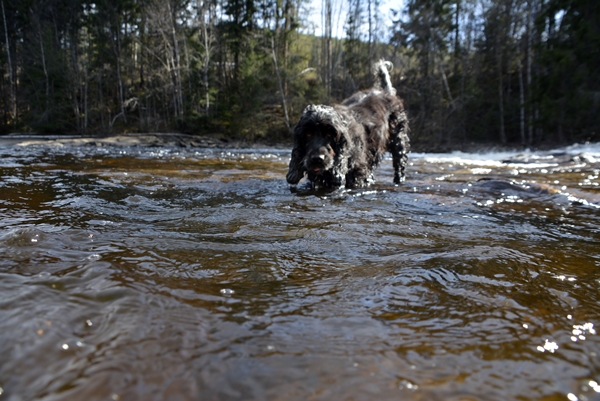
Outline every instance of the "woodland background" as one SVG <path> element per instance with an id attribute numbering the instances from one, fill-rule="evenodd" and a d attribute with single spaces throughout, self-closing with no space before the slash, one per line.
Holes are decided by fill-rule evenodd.
<path id="1" fill-rule="evenodd" d="M 0 0 L 0 133 L 19 132 L 95 135 L 136 132 L 179 132 L 249 141 L 284 142 L 306 104 L 337 102 L 372 83 L 371 66 L 382 57 L 393 62 L 392 80 L 405 104 L 410 118 L 412 143 L 418 148 L 451 148 L 464 143 L 493 143 L 523 146 L 600 141 L 600 2 L 596 0 L 405 0 L 402 5 L 382 4 L 377 0 L 324 0 L 317 5 L 299 0 Z M 317 33 L 314 20 L 322 27 Z M 384 23 L 389 15 L 394 22 Z"/>

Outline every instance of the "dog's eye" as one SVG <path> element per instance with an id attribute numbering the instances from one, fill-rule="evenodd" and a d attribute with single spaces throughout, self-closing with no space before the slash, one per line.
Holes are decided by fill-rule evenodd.
<path id="1" fill-rule="evenodd" d="M 311 137 L 312 135 L 312 133 L 311 132 L 307 132 L 306 135 L 307 137 Z"/>

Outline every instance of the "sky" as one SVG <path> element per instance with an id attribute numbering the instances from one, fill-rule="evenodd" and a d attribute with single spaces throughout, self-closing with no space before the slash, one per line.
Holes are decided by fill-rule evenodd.
<path id="1" fill-rule="evenodd" d="M 344 36 L 344 25 L 348 10 L 348 0 L 332 0 L 333 16 L 333 36 L 339 38 Z M 306 33 L 313 33 L 317 36 L 322 36 L 322 22 L 321 13 L 323 0 L 311 0 L 306 11 L 309 15 L 308 21 L 310 26 L 306 28 Z M 380 0 L 379 15 L 382 20 L 385 27 L 390 27 L 392 24 L 392 19 L 393 15 L 390 9 L 401 10 L 403 5 L 403 0 Z M 389 29 L 384 29 L 385 33 L 389 32 Z M 366 31 L 366 23 L 365 28 Z"/>

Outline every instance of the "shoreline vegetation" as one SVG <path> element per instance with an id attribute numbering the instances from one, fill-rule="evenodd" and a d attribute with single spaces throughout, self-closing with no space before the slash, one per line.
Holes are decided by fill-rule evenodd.
<path id="1" fill-rule="evenodd" d="M 372 66 L 381 58 L 392 62 L 391 80 L 408 113 L 412 151 L 445 151 L 487 147 L 540 148 L 600 141 L 600 52 L 591 50 L 600 48 L 600 2 L 596 0 L 406 0 L 399 6 L 363 0 L 321 1 L 321 8 L 309 0 L 212 0 L 208 1 L 66 0 L 0 0 L 0 133 L 75 134 L 88 137 L 153 132 L 191 134 L 201 142 L 214 137 L 219 145 L 248 144 L 287 145 L 291 129 L 307 104 L 333 104 L 373 85 Z M 321 17 L 322 31 L 316 31 L 314 17 Z M 384 24 L 383 15 L 394 16 L 391 25 Z"/>
<path id="2" fill-rule="evenodd" d="M 137 147 L 164 147 L 210 149 L 268 149 L 287 150 L 291 151 L 293 144 L 291 136 L 288 140 L 273 141 L 257 140 L 235 140 L 217 135 L 195 135 L 180 133 L 132 133 L 108 135 L 85 135 L 33 134 L 13 133 L 6 135 L 0 135 L 0 146 L 24 146 L 39 145 L 56 146 Z M 452 148 L 433 143 L 429 146 L 422 144 L 411 146 L 411 152 L 420 153 L 447 153 L 455 151 L 460 151 L 466 153 L 480 153 L 502 151 L 522 151 L 526 150 L 547 151 L 558 147 L 562 144 L 547 144 L 547 146 L 529 147 L 514 145 L 502 145 L 498 143 L 472 143 L 462 143 Z"/>
<path id="3" fill-rule="evenodd" d="M 145 146 L 149 147 L 162 146 L 169 146 L 187 148 L 252 148 L 269 146 L 270 147 L 277 147 L 277 146 L 262 144 L 251 144 L 244 141 L 235 141 L 215 136 L 200 136 L 178 133 L 139 133 L 104 135 L 63 135 L 29 134 L 14 133 L 8 135 L 0 136 L 0 146 L 5 145 L 27 146 L 32 145 L 81 146 Z M 280 147 L 285 148 L 284 143 Z"/>

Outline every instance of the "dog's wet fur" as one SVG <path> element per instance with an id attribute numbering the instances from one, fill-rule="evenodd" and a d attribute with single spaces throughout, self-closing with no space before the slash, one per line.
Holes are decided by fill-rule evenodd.
<path id="1" fill-rule="evenodd" d="M 390 80 L 391 63 L 383 60 L 375 65 L 375 82 L 372 89 L 355 94 L 338 105 L 311 105 L 307 106 L 293 132 L 294 145 L 286 179 L 289 184 L 296 185 L 306 176 L 312 187 L 331 188 L 345 187 L 350 188 L 366 187 L 373 182 L 373 171 L 387 150 L 392 154 L 394 171 L 394 184 L 404 182 L 409 148 L 408 121 L 402 101 L 396 95 L 396 91 Z"/>

